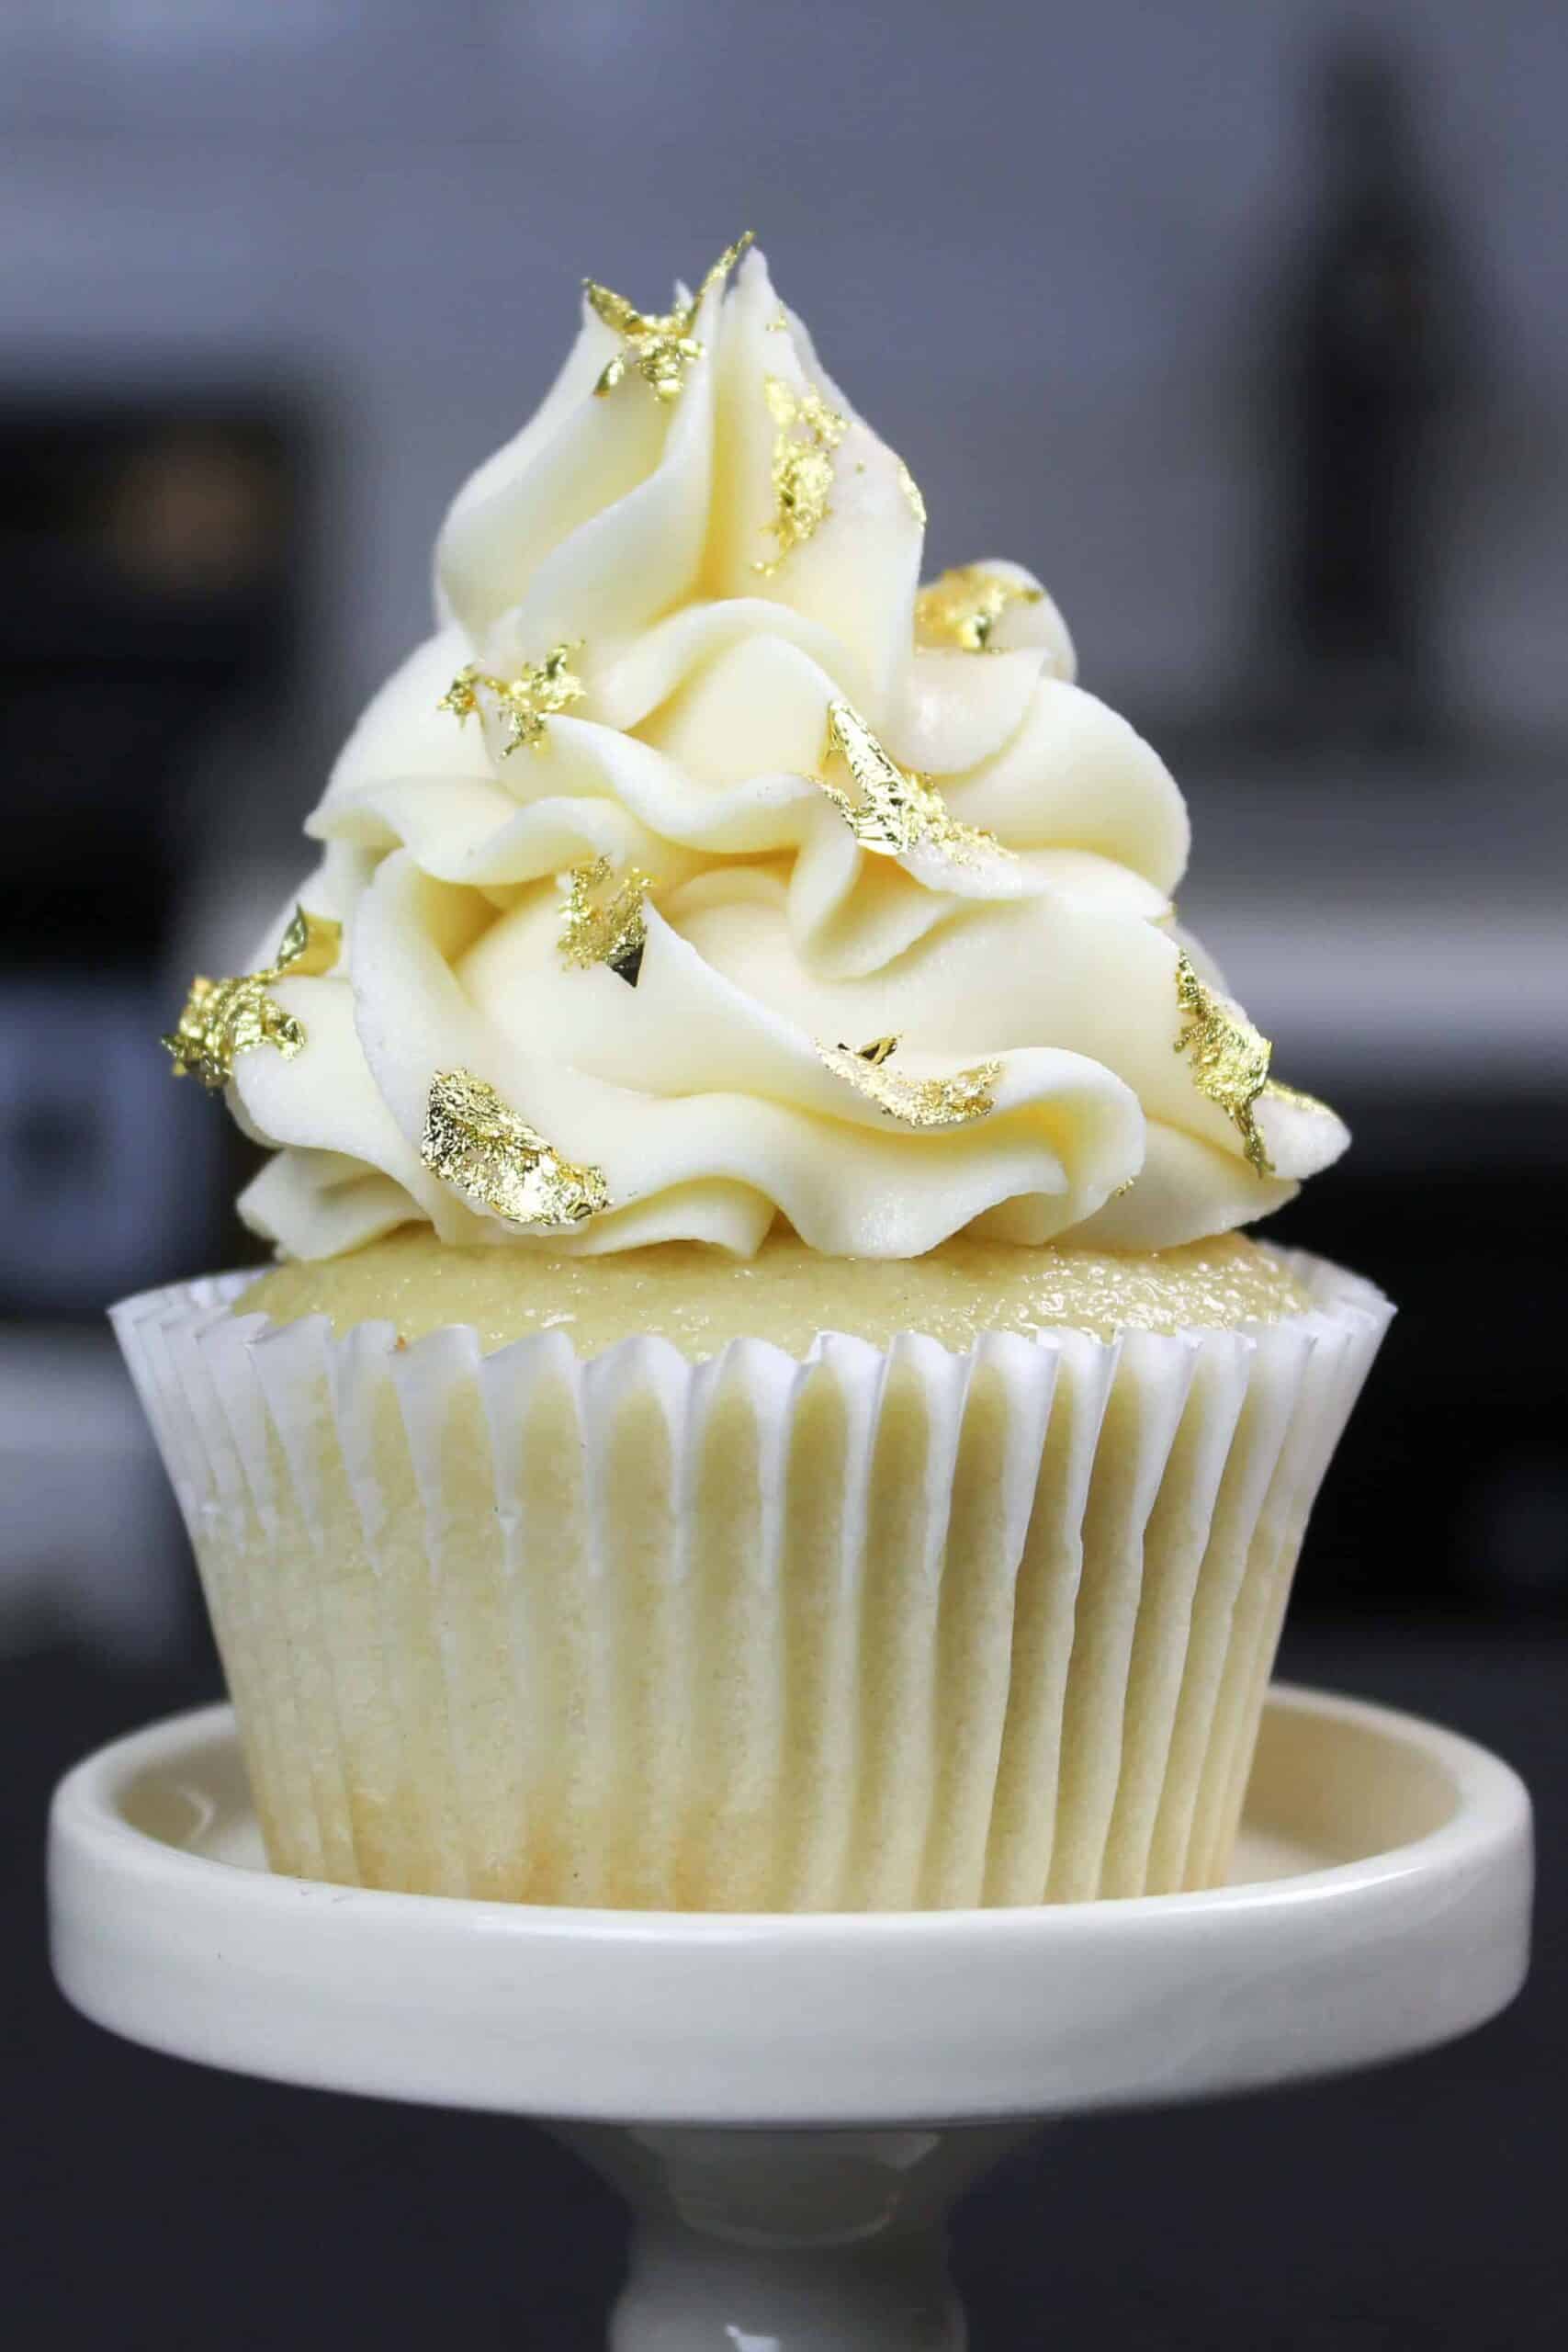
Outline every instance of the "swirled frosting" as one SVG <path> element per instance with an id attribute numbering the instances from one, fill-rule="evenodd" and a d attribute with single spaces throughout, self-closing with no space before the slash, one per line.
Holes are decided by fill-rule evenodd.
<path id="1" fill-rule="evenodd" d="M 446 1238 L 601 1252 L 691 1239 L 750 1256 L 779 1220 L 824 1253 L 914 1257 L 955 1233 L 1155 1250 L 1227 1231 L 1275 1208 L 1348 1140 L 1331 1111 L 1267 1083 L 1267 1054 L 1172 911 L 1189 846 L 1185 806 L 1165 765 L 1127 723 L 1076 684 L 1073 648 L 1053 602 L 1018 565 L 977 563 L 920 589 L 925 509 L 910 474 L 832 383 L 755 252 L 657 320 L 592 287 L 576 345 L 537 413 L 457 495 L 436 548 L 436 628 L 368 706 L 306 828 L 323 848 L 299 904 L 343 927 L 337 963 L 324 975 L 275 965 L 279 922 L 256 958 L 301 1045 L 233 1057 L 230 1102 L 274 1156 L 241 1202 L 247 1221 L 292 1257 L 332 1256 L 414 1220 Z"/>

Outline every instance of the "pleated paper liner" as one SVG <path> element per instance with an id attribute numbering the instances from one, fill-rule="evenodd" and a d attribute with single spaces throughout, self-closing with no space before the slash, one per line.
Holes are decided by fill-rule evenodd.
<path id="1" fill-rule="evenodd" d="M 827 1910 L 1027 1904 L 1207 1886 L 1224 1879 L 1306 1513 L 1391 1311 L 1367 1283 L 1298 1257 L 1311 1311 L 1235 1331 L 987 1337 L 961 1355 L 912 1333 L 886 1350 L 828 1333 L 801 1362 L 758 1340 L 694 1365 L 663 1340 L 633 1338 L 584 1363 L 561 1332 L 528 1338 L 486 1358 L 466 1326 L 400 1348 L 390 1324 L 369 1322 L 336 1340 L 323 1317 L 284 1326 L 229 1310 L 250 1277 L 224 1275 L 129 1300 L 113 1318 L 189 1525 L 274 1868 L 349 1884 L 541 1903 L 691 1909 Z"/>

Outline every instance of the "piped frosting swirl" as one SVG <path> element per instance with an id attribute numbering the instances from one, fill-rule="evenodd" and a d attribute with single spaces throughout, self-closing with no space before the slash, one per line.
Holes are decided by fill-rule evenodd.
<path id="1" fill-rule="evenodd" d="M 437 627 L 365 711 L 307 828 L 323 853 L 299 902 L 344 929 L 331 970 L 268 972 L 268 992 L 300 1045 L 233 1058 L 230 1100 L 275 1155 L 241 1203 L 248 1221 L 294 1257 L 329 1256 L 418 1220 L 446 1239 L 605 1252 L 663 1240 L 704 1240 L 749 1256 L 781 1218 L 818 1251 L 918 1256 L 963 1228 L 1006 1239 L 1154 1250 L 1230 1230 L 1275 1208 L 1347 1141 L 1332 1112 L 1259 1080 L 1239 1119 L 1193 1052 L 1194 997 L 1255 1038 L 1170 910 L 1189 845 L 1184 803 L 1161 761 L 1122 718 L 1077 686 L 1069 636 L 1040 583 L 1013 563 L 970 564 L 919 591 L 925 509 L 908 470 L 832 383 L 755 252 L 656 316 L 592 288 L 575 346 L 535 418 L 458 492 L 437 544 Z M 429 1137 L 454 1101 L 484 1105 L 487 1167 L 520 1135 L 518 1181 L 479 1183 Z M 571 1175 L 571 1216 L 538 1171 Z"/>

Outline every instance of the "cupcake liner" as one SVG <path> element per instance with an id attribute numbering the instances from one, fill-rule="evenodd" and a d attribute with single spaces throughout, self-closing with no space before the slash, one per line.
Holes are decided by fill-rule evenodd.
<path id="1" fill-rule="evenodd" d="M 528 1338 L 488 1357 L 465 1326 L 404 1346 L 381 1321 L 334 1337 L 324 1317 L 282 1326 L 234 1309 L 250 1276 L 220 1276 L 128 1300 L 113 1318 L 190 1529 L 274 1867 L 339 1883 L 524 1901 L 688 1909 L 863 1909 L 1033 1903 L 1211 1885 L 1225 1876 L 1293 1565 L 1312 1498 L 1390 1315 L 1371 1286 L 1316 1261 L 1293 1260 L 1313 1306 L 1280 1324 L 1177 1334 L 988 1336 L 963 1354 L 910 1333 L 886 1349 L 825 1333 L 802 1361 L 752 1340 L 694 1365 L 663 1340 L 634 1337 L 583 1363 L 562 1332 Z"/>

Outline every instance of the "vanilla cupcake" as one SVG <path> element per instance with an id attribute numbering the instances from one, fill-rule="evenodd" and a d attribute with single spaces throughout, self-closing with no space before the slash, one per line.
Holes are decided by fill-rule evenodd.
<path id="1" fill-rule="evenodd" d="M 1240 1236 L 1345 1147 L 1332 1111 L 1270 1080 L 1269 1050 L 1173 914 L 1188 836 L 1181 796 L 1150 747 L 1075 682 L 1071 641 L 1043 589 L 1016 564 L 976 563 L 919 586 L 925 510 L 910 472 L 852 411 L 753 254 L 729 254 L 665 317 L 589 284 L 580 339 L 536 418 L 458 493 L 437 547 L 438 628 L 369 706 L 308 825 L 322 859 L 245 976 L 196 985 L 168 1046 L 274 1153 L 241 1206 L 285 1263 L 129 1301 L 115 1317 L 187 1516 L 275 1868 L 347 1883 L 539 1902 L 706 1909 L 899 1908 L 1066 1900 L 1207 1885 L 1224 1878 L 1305 1514 L 1389 1312 L 1358 1279 Z"/>

